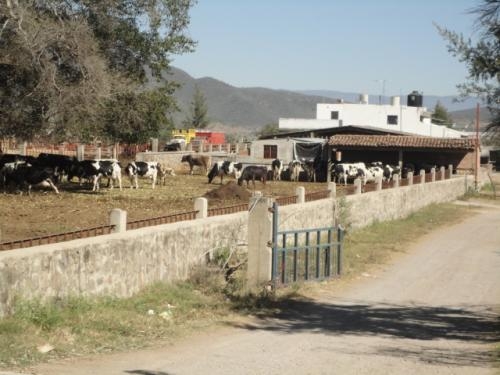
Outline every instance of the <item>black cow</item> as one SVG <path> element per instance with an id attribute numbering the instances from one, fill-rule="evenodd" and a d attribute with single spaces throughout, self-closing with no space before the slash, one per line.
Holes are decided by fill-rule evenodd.
<path id="1" fill-rule="evenodd" d="M 12 163 L 19 162 L 21 161 L 30 163 L 31 165 L 35 164 L 36 158 L 32 156 L 27 156 L 19 154 L 0 154 L 0 169 L 7 163 Z"/>
<path id="2" fill-rule="evenodd" d="M 57 171 L 49 167 L 42 167 L 35 165 L 31 165 L 24 162 L 16 162 L 13 169 L 9 170 L 4 176 L 6 185 L 13 183 L 19 188 L 28 187 L 28 195 L 30 195 L 32 186 L 37 185 L 49 186 L 54 190 L 57 195 L 59 192 L 53 181 L 57 178 Z M 5 171 L 6 164 L 2 169 Z"/>
<path id="3" fill-rule="evenodd" d="M 247 188 L 250 180 L 252 180 L 254 188 L 255 186 L 255 180 L 257 179 L 261 181 L 265 186 L 267 179 L 267 168 L 264 166 L 248 166 L 243 169 L 241 176 L 238 179 L 238 185 L 242 185 L 243 181 L 246 181 Z"/>
<path id="4" fill-rule="evenodd" d="M 130 179 L 131 188 L 136 187 L 134 188 L 138 189 L 138 177 L 144 177 L 152 179 L 152 188 L 154 190 L 158 174 L 159 166 L 159 162 L 148 162 L 136 161 L 128 164 L 125 170 Z"/>
<path id="5" fill-rule="evenodd" d="M 211 160 L 210 156 L 202 155 L 195 155 L 187 154 L 189 155 L 184 155 L 181 160 L 181 162 L 187 162 L 189 165 L 190 169 L 190 173 L 192 176 L 194 166 L 198 166 L 200 167 L 207 173 L 210 168 L 211 164 Z"/>
<path id="6" fill-rule="evenodd" d="M 66 155 L 46 153 L 40 153 L 36 160 L 36 164 L 40 166 L 53 168 L 53 169 L 58 171 L 62 175 L 68 176 L 73 166 L 77 161 L 76 157 L 71 157 Z"/>

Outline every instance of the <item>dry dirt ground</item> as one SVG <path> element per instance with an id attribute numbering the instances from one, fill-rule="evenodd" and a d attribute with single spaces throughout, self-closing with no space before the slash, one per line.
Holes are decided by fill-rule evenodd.
<path id="1" fill-rule="evenodd" d="M 321 285 L 311 298 L 292 301 L 289 307 L 278 316 L 252 317 L 224 328 L 211 330 L 188 338 L 170 346 L 141 351 L 43 364 L 31 369 L 36 375 L 133 374 L 151 375 L 184 374 L 343 374 L 349 375 L 426 374 L 496 374 L 500 369 L 492 367 L 494 345 L 499 345 L 500 271 L 500 206 L 490 205 L 470 212 L 471 216 L 461 223 L 440 229 L 409 245 L 407 252 L 393 259 L 390 263 L 366 273 L 359 279 L 341 288 L 333 288 L 338 282 Z"/>
<path id="2" fill-rule="evenodd" d="M 0 193 L 0 242 L 4 242 L 106 225 L 109 223 L 109 211 L 114 208 L 119 208 L 127 211 L 128 220 L 144 219 L 193 210 L 194 199 L 208 194 L 209 208 L 229 206 L 246 202 L 253 189 L 251 183 L 249 189 L 241 188 L 235 184 L 233 178 L 225 178 L 223 182 L 225 189 L 220 190 L 220 179 L 216 178 L 211 185 L 207 183 L 207 176 L 199 175 L 178 174 L 174 177 L 167 175 L 166 184 L 152 189 L 150 180 L 140 180 L 140 190 L 131 189 L 128 179 L 123 179 L 123 192 L 116 189 L 111 190 L 104 188 L 95 194 L 88 185 L 80 186 L 76 183 L 62 183 L 59 196 L 50 190 L 38 190 L 33 192 L 31 196 L 14 192 Z M 326 183 L 314 183 L 282 181 L 269 181 L 265 186 L 257 181 L 255 190 L 263 191 L 264 195 L 276 197 L 294 195 L 297 186 L 304 186 L 307 192 L 326 190 Z M 228 182 L 233 183 L 226 187 Z"/>

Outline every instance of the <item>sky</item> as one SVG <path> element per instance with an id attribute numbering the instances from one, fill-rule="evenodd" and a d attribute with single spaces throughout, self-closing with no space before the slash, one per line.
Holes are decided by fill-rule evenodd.
<path id="1" fill-rule="evenodd" d="M 190 11 L 191 21 L 187 34 L 198 42 L 195 52 L 173 57 L 172 65 L 185 71 L 195 78 L 211 77 L 237 87 L 259 87 L 290 90 L 328 90 L 379 95 L 406 95 L 414 90 L 430 95 L 457 95 L 456 85 L 465 82 L 467 75 L 466 66 L 448 52 L 446 42 L 439 34 L 434 24 L 470 37 L 474 37 L 474 15 L 468 12 L 478 4 L 477 0 L 233 0 L 200 0 Z"/>

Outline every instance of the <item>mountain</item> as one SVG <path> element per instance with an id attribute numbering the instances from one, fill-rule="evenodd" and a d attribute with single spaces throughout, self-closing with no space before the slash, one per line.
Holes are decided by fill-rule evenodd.
<path id="1" fill-rule="evenodd" d="M 163 79 L 180 83 L 181 87 L 175 93 L 181 112 L 174 116 L 174 120 L 180 124 L 188 115 L 196 85 L 205 97 L 208 110 L 208 116 L 211 122 L 233 127 L 246 127 L 254 130 L 272 123 L 277 124 L 280 117 L 315 118 L 316 112 L 316 102 L 332 101 L 330 98 L 303 94 L 290 91 L 261 88 L 240 88 L 232 86 L 216 79 L 207 77 L 196 79 L 180 69 L 172 68 L 170 74 L 164 74 Z"/>
<path id="2" fill-rule="evenodd" d="M 213 127 L 225 130 L 232 129 L 254 131 L 268 124 L 277 124 L 280 117 L 287 118 L 316 118 L 316 103 L 334 102 L 339 99 L 349 102 L 359 102 L 359 93 L 349 93 L 336 91 L 322 90 L 295 91 L 277 90 L 257 87 L 249 88 L 239 88 L 210 77 L 194 78 L 184 71 L 172 66 L 170 73 L 163 73 L 163 80 L 179 82 L 180 86 L 175 95 L 181 111 L 173 116 L 178 127 L 188 115 L 196 86 L 198 87 L 205 97 L 208 110 L 208 115 Z M 470 99 L 464 102 L 455 102 L 452 96 L 424 96 L 424 105 L 431 111 L 438 100 L 447 109 L 459 125 L 464 126 L 474 119 L 475 110 L 476 100 Z M 369 95 L 369 103 L 390 103 L 390 97 L 380 97 L 376 95 Z M 401 99 L 401 104 L 406 104 L 406 94 Z M 157 84 L 149 84 L 153 86 Z"/>

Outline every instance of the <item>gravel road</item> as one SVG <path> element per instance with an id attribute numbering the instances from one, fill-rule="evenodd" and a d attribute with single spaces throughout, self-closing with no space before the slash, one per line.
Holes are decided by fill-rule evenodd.
<path id="1" fill-rule="evenodd" d="M 462 223 L 442 229 L 424 237 L 409 248 L 408 252 L 372 274 L 365 274 L 363 278 L 336 292 L 325 290 L 313 299 L 293 302 L 283 314 L 274 318 L 254 319 L 195 335 L 172 346 L 143 351 L 40 365 L 32 370 L 39 375 L 127 374 L 157 375 L 206 374 L 384 374 L 498 374 L 500 370 L 492 367 L 493 344 L 500 340 L 498 313 L 500 309 L 500 207 L 482 209 Z"/>

